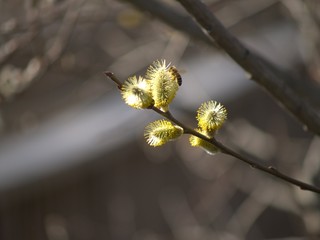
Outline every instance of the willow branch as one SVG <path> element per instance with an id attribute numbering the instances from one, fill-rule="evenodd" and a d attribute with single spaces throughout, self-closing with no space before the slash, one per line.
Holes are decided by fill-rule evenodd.
<path id="1" fill-rule="evenodd" d="M 250 74 L 252 79 L 264 88 L 287 109 L 309 130 L 319 135 L 320 135 L 320 110 L 319 112 L 320 100 L 319 87 L 305 81 L 302 88 L 300 81 L 286 72 L 282 71 L 266 60 L 258 55 L 252 52 L 230 33 L 228 31 L 212 13 L 205 4 L 198 0 L 178 0 L 184 7 L 197 21 L 213 40 L 223 49 L 246 71 Z M 305 93 L 301 93 L 303 88 L 305 89 Z M 307 100 L 309 96 L 309 101 Z"/>
<path id="2" fill-rule="evenodd" d="M 190 134 L 200 138 L 201 139 L 208 142 L 216 147 L 223 153 L 232 156 L 237 159 L 249 165 L 253 168 L 257 169 L 284 181 L 291 184 L 296 186 L 303 190 L 307 190 L 316 193 L 320 194 L 320 188 L 293 178 L 283 173 L 278 170 L 273 166 L 269 165 L 269 166 L 262 164 L 256 160 L 253 160 L 239 154 L 215 139 L 216 138 L 210 138 L 200 133 L 185 125 L 174 117 L 169 111 L 165 112 L 153 106 L 149 109 L 151 109 L 174 123 L 179 126 L 183 128 L 185 134 Z M 111 72 L 105 72 L 105 75 L 110 78 L 115 83 L 121 91 L 122 84 L 120 80 Z"/>

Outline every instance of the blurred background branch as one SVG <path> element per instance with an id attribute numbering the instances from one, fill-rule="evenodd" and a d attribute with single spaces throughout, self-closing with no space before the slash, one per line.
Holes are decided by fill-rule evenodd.
<path id="1" fill-rule="evenodd" d="M 298 119 L 311 131 L 319 135 L 320 134 L 319 95 L 320 90 L 318 86 L 309 81 L 304 80 L 303 84 L 300 84 L 301 80 L 297 79 L 294 79 L 292 74 L 285 73 L 263 58 L 262 58 L 243 45 L 239 40 L 230 34 L 203 3 L 197 0 L 180 0 L 181 3 L 208 33 L 216 43 L 220 46 L 241 66 L 249 73 L 251 79 L 255 81 L 262 86 L 281 103 Z M 306 93 L 304 89 L 309 89 Z"/>
<path id="2" fill-rule="evenodd" d="M 122 0 L 131 4 L 140 10 L 144 12 L 148 12 L 152 17 L 156 17 L 170 26 L 186 34 L 190 37 L 195 39 L 200 40 L 210 45 L 212 43 L 208 37 L 198 26 L 190 17 L 174 8 L 170 7 L 171 6 L 160 1 L 154 0 L 146 1 L 148 0 L 138 0 L 130 1 Z"/>

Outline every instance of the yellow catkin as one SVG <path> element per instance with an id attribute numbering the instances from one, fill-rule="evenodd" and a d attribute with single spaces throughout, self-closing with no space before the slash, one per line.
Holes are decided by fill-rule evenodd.
<path id="1" fill-rule="evenodd" d="M 224 106 L 221 104 L 213 100 L 202 103 L 197 112 L 197 115 L 198 125 L 203 131 L 212 132 L 213 132 L 220 128 L 225 121 L 227 117 L 227 112 Z"/>
<path id="2" fill-rule="evenodd" d="M 163 145 L 169 141 L 175 140 L 183 134 L 183 129 L 180 127 L 173 124 L 169 121 L 165 120 L 158 120 L 156 121 L 148 124 L 145 128 L 144 135 L 148 144 L 155 147 Z"/>
<path id="3" fill-rule="evenodd" d="M 151 93 L 154 100 L 154 106 L 164 111 L 167 111 L 170 104 L 174 98 L 179 87 L 177 75 L 172 73 L 169 66 L 170 64 L 167 65 L 165 60 L 156 60 L 147 70 L 146 77 L 151 85 Z"/>
<path id="4" fill-rule="evenodd" d="M 124 99 L 125 103 L 134 108 L 140 109 L 147 108 L 153 105 L 154 101 L 151 94 L 151 90 L 149 82 L 147 80 L 140 76 L 138 77 L 134 76 L 127 79 L 122 86 L 121 90 L 122 96 L 123 100 Z"/>
<path id="5" fill-rule="evenodd" d="M 208 154 L 213 155 L 220 151 L 219 150 L 218 148 L 217 148 L 212 144 L 196 136 L 192 135 L 191 135 L 189 139 L 190 145 L 194 147 L 199 147 L 206 151 Z M 202 134 L 208 136 L 199 129 L 194 129 L 197 131 Z"/>

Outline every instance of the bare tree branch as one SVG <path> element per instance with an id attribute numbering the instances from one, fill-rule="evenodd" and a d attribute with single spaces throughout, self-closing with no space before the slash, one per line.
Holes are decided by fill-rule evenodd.
<path id="1" fill-rule="evenodd" d="M 251 75 L 251 79 L 255 81 L 264 88 L 284 106 L 309 130 L 319 135 L 320 135 L 320 117 L 318 96 L 312 104 L 306 97 L 301 96 L 301 89 L 291 83 L 297 83 L 297 81 L 291 76 L 277 68 L 271 63 L 251 51 L 240 42 L 239 40 L 229 33 L 207 7 L 207 6 L 198 0 L 178 0 L 206 31 L 215 42 L 222 48 L 241 66 Z M 304 85 L 308 85 L 308 83 L 304 81 Z M 318 89 L 315 85 L 314 88 Z"/>

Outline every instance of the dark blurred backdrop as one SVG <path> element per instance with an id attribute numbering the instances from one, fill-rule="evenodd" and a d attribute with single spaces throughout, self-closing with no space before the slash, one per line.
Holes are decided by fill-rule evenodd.
<path id="1" fill-rule="evenodd" d="M 137 0 L 127 1 L 105 0 L 0 0 L 0 240 L 99 240 L 104 239 L 125 240 L 194 240 L 219 239 L 223 240 L 258 239 L 320 239 L 319 196 L 298 189 L 247 166 L 231 157 L 220 154 L 210 156 L 198 149 L 189 147 L 187 135 L 158 149 L 148 146 L 143 139 L 143 127 L 158 117 L 153 111 L 133 110 L 124 104 L 116 87 L 102 72 L 111 70 L 122 80 L 133 74 L 142 74 L 155 59 L 166 59 L 180 70 L 183 83 L 171 107 L 172 113 L 186 124 L 196 127 L 195 114 L 197 108 L 203 101 L 214 99 L 224 104 L 228 110 L 228 122 L 216 137 L 238 151 L 244 152 L 275 166 L 291 176 L 319 185 L 320 140 L 309 132 L 257 85 L 249 80 L 247 74 L 225 54 L 211 43 L 177 2 L 168 0 L 160 1 Z M 316 0 L 207 0 L 206 3 L 229 30 L 248 46 L 283 69 L 307 76 L 319 83 L 320 3 Z"/>

